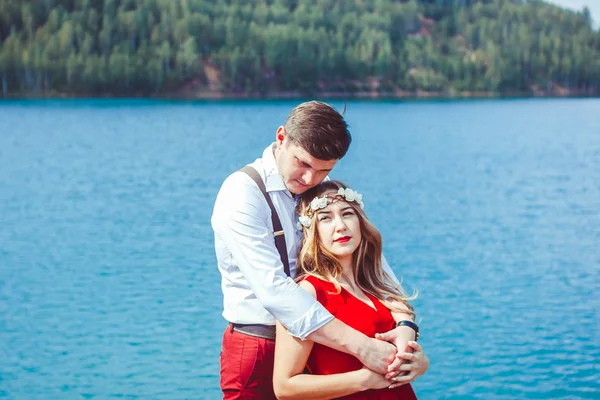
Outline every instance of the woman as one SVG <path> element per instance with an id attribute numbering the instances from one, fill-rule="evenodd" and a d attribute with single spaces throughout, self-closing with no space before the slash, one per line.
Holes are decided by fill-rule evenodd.
<path id="1" fill-rule="evenodd" d="M 355 357 L 307 340 L 303 341 L 288 334 L 282 325 L 278 323 L 275 355 L 274 388 L 279 399 L 326 399 L 335 398 L 356 399 L 417 399 L 409 383 L 427 370 L 428 362 L 416 340 L 418 336 L 418 328 L 414 323 L 414 311 L 399 288 L 381 267 L 382 247 L 381 235 L 367 219 L 363 211 L 362 196 L 337 181 L 326 181 L 302 195 L 298 204 L 299 226 L 303 231 L 302 247 L 297 260 L 297 266 L 299 285 L 315 297 L 339 320 L 371 337 L 375 337 L 377 333 L 390 331 L 399 322 L 404 340 L 395 341 L 400 350 L 397 357 L 406 360 L 400 368 L 407 375 L 394 377 L 390 381 L 365 367 Z"/>

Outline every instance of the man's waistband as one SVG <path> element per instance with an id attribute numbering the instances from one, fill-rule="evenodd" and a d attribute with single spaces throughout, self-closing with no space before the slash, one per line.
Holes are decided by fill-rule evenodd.
<path id="1" fill-rule="evenodd" d="M 270 340 L 275 340 L 275 335 L 276 329 L 275 325 L 249 324 L 244 324 L 230 323 L 232 331 L 238 332 L 250 336 L 257 337 Z"/>

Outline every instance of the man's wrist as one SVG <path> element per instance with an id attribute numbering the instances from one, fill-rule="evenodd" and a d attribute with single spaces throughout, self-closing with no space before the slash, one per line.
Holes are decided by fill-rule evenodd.
<path id="1" fill-rule="evenodd" d="M 371 338 L 370 338 L 360 332 L 356 332 L 361 334 L 356 335 L 356 340 L 349 341 L 352 343 L 348 343 L 348 354 L 352 354 L 356 356 L 359 360 L 363 361 L 368 357 L 369 349 L 371 348 L 370 343 Z"/>
<path id="2" fill-rule="evenodd" d="M 333 319 L 320 328 L 308 335 L 308 339 L 310 340 L 354 356 L 358 358 L 362 361 L 368 353 L 369 345 L 369 337 L 336 319 Z"/>

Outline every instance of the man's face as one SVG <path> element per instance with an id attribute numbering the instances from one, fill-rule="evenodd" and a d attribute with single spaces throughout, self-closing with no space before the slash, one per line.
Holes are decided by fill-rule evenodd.
<path id="1" fill-rule="evenodd" d="M 300 194 L 322 182 L 336 164 L 338 160 L 331 160 L 327 161 L 318 159 L 313 157 L 305 150 L 299 146 L 289 142 L 285 134 L 285 129 L 281 126 L 277 132 L 275 156 L 279 173 L 287 189 L 294 194 Z"/>

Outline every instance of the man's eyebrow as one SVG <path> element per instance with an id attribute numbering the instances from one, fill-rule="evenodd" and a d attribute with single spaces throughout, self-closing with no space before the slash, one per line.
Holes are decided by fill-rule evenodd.
<path id="1" fill-rule="evenodd" d="M 311 164 L 307 162 L 302 160 L 296 156 L 296 158 L 304 167 L 308 167 L 309 168 L 314 169 Z M 332 171 L 332 168 L 326 168 L 328 169 L 323 169 L 317 171 L 324 172 L 328 172 Z"/>
<path id="2" fill-rule="evenodd" d="M 306 167 L 312 168 L 312 167 L 308 162 L 301 160 L 297 157 L 296 157 L 301 164 Z"/>

